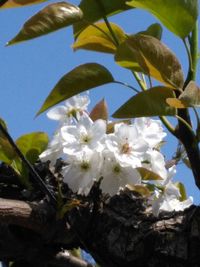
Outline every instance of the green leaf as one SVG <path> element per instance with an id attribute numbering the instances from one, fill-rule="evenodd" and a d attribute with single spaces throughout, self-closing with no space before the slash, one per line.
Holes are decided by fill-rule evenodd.
<path id="1" fill-rule="evenodd" d="M 80 8 L 83 12 L 84 16 L 83 15 L 83 20 L 75 24 L 74 25 L 74 33 L 75 37 L 84 29 L 90 24 L 95 22 L 103 18 L 104 15 L 109 16 L 119 13 L 132 8 L 126 4 L 126 0 L 101 0 L 102 5 L 103 7 L 103 11 L 98 4 L 98 1 L 92 0 L 82 0 L 79 6 Z"/>
<path id="2" fill-rule="evenodd" d="M 37 115 L 41 114 L 42 112 L 66 99 L 67 99 L 79 93 L 107 83 L 113 82 L 114 80 L 111 73 L 103 66 L 99 64 L 95 63 L 87 63 L 77 67 L 62 77 L 51 92 L 38 112 Z"/>
<path id="3" fill-rule="evenodd" d="M 48 136 L 46 133 L 42 132 L 32 132 L 34 133 L 27 134 L 22 136 L 16 140 L 16 144 L 21 151 L 29 162 L 33 164 L 34 163 L 35 163 L 41 153 L 47 148 L 48 142 Z"/>
<path id="4" fill-rule="evenodd" d="M 108 118 L 108 109 L 107 104 L 105 100 L 106 99 L 102 99 L 101 101 L 97 103 L 90 113 L 90 118 L 94 121 L 100 119 L 106 120 L 107 122 Z"/>
<path id="5" fill-rule="evenodd" d="M 115 62 L 122 67 L 127 68 L 133 70 L 131 71 L 141 72 L 143 71 L 136 59 L 135 53 L 132 52 L 132 50 L 131 45 L 127 42 L 129 41 L 124 40 L 118 47 L 115 54 Z M 144 31 L 138 33 L 140 34 L 152 36 L 160 40 L 162 35 L 162 28 L 160 24 L 156 23 L 151 25 Z M 127 38 L 132 38 L 130 37 L 135 35 L 131 35 Z"/>
<path id="6" fill-rule="evenodd" d="M 138 34 L 140 34 L 152 36 L 158 39 L 159 40 L 161 40 L 162 36 L 162 31 L 163 33 L 162 27 L 159 23 L 155 23 L 151 25 L 144 31 L 139 32 Z"/>
<path id="7" fill-rule="evenodd" d="M 128 188 L 130 190 L 138 193 L 144 197 L 148 197 L 152 194 L 151 193 L 147 186 L 145 185 L 137 185 L 129 184 L 125 186 L 127 187 L 125 188 Z"/>
<path id="8" fill-rule="evenodd" d="M 157 39 L 151 36 L 139 34 L 129 37 L 126 41 L 133 55 L 132 56 L 139 65 L 144 73 L 167 85 L 167 87 L 171 87 L 175 89 L 178 88 L 182 88 L 184 82 L 184 78 L 181 66 L 178 60 L 173 52 L 161 42 Z"/>
<path id="9" fill-rule="evenodd" d="M 82 18 L 82 12 L 77 6 L 63 2 L 57 2 L 59 3 L 54 3 L 47 6 L 28 20 L 23 26 L 19 33 L 11 40 L 7 43 L 7 45 L 11 45 L 20 42 L 32 39 L 52 32 L 68 26 L 78 21 Z"/>
<path id="10" fill-rule="evenodd" d="M 16 157 L 16 153 L 12 146 L 10 144 L 7 139 L 2 136 L 0 136 L 0 161 L 4 162 L 5 163 L 10 165 L 15 157 Z"/>
<path id="11" fill-rule="evenodd" d="M 163 180 L 163 178 L 159 175 L 155 173 L 154 172 L 147 169 L 143 167 L 137 167 L 136 169 L 139 173 L 141 175 L 141 179 L 144 180 Z"/>
<path id="12" fill-rule="evenodd" d="M 114 53 L 116 50 L 116 46 L 113 40 L 109 30 L 105 23 L 106 22 L 97 22 L 99 23 L 95 23 L 92 27 L 92 25 L 83 30 L 78 37 L 72 47 L 75 51 L 79 49 L 83 49 L 95 51 L 100 52 L 110 53 Z M 115 35 L 119 42 L 120 43 L 125 40 L 126 36 L 126 35 L 121 28 L 117 25 L 113 23 L 109 23 Z"/>
<path id="13" fill-rule="evenodd" d="M 49 1 L 47 0 L 9 0 L 5 1 L 2 1 L 5 3 L 0 3 L 0 8 L 9 8 L 20 7 L 28 5 L 38 4 L 44 2 Z"/>
<path id="14" fill-rule="evenodd" d="M 180 194 L 181 195 L 179 200 L 182 201 L 186 200 L 187 198 L 186 189 L 185 191 L 185 186 L 180 182 L 176 182 L 175 185 L 179 190 Z"/>
<path id="15" fill-rule="evenodd" d="M 174 97 L 173 92 L 170 88 L 158 86 L 159 87 L 154 87 L 146 91 L 139 93 L 131 98 L 116 111 L 113 115 L 114 118 L 132 118 L 139 117 L 160 116 L 172 116 L 176 115 L 176 109 L 167 105 L 166 100 L 167 98 L 172 97 Z"/>
<path id="16" fill-rule="evenodd" d="M 161 21 L 168 29 L 180 37 L 184 39 L 192 31 L 198 16 L 198 0 L 143 0 L 132 0 L 126 3 L 132 7 L 140 8 L 148 11 Z"/>
<path id="17" fill-rule="evenodd" d="M 7 131 L 7 126 L 5 121 L 0 117 L 0 123 L 3 128 Z M 2 131 L 1 130 L 0 128 L 0 137 L 4 137 L 4 135 Z"/>

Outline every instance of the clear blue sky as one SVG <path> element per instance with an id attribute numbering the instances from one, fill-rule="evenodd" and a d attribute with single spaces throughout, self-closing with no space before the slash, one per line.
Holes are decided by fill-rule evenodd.
<path id="1" fill-rule="evenodd" d="M 8 9 L 4 9 L 0 10 L 0 83 L 1 90 L 0 101 L 0 115 L 8 124 L 11 135 L 16 138 L 23 134 L 35 131 L 44 131 L 51 135 L 57 125 L 52 121 L 48 120 L 45 114 L 33 119 L 36 113 L 49 93 L 60 78 L 66 73 L 78 65 L 88 62 L 97 62 L 107 67 L 113 74 L 116 79 L 137 86 L 134 81 L 129 71 L 122 69 L 114 63 L 112 55 L 103 54 L 83 51 L 78 51 L 74 53 L 70 47 L 73 42 L 71 27 L 66 28 L 49 35 L 16 45 L 5 48 L 5 43 L 15 36 L 25 21 L 31 16 L 49 3 L 57 2 L 59 1 L 49 1 L 42 4 L 22 8 Z M 109 84 L 90 91 L 92 106 L 104 96 L 108 103 L 110 114 L 112 113 L 133 94 L 131 90 L 116 84 Z M 158 21 L 147 13 L 140 10 L 132 10 L 110 18 L 110 21 L 117 23 L 122 26 L 126 33 L 134 33 L 146 29 L 149 25 Z M 163 42 L 173 50 L 183 65 L 185 74 L 187 70 L 187 60 L 185 51 L 181 41 L 171 33 L 165 29 L 163 35 Z M 193 195 L 197 204 L 200 202 L 200 195 L 194 184 L 191 172 L 185 167 L 182 164 L 178 169 L 177 179 L 182 181 L 186 184 L 188 195 Z M 168 142 L 164 149 L 167 159 L 172 155 L 176 147 L 177 141 L 173 138 L 167 138 Z M 80 1 L 72 0 L 68 2 L 78 5 Z M 200 83 L 200 77 L 197 82 Z"/>

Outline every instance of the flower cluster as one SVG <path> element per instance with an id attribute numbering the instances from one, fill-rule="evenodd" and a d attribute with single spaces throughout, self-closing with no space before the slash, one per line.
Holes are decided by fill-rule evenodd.
<path id="1" fill-rule="evenodd" d="M 77 95 L 71 98 L 62 106 L 55 107 L 46 114 L 50 119 L 59 120 L 59 126 L 52 139 L 47 150 L 40 155 L 40 160 L 45 161 L 49 160 L 53 166 L 57 159 L 61 157 L 65 160 L 66 164 L 62 171 L 65 183 L 75 192 L 87 195 L 91 188 L 95 180 L 99 180 L 102 176 L 101 187 L 102 191 L 111 195 L 118 193 L 118 191 L 128 185 L 133 186 L 145 187 L 149 192 L 149 200 L 152 204 L 154 214 L 158 215 L 160 211 L 182 210 L 190 206 L 193 201 L 191 197 L 181 201 L 181 194 L 178 188 L 172 181 L 172 177 L 176 171 L 175 165 L 169 169 L 166 168 L 163 154 L 160 152 L 159 147 L 166 135 L 159 120 L 155 120 L 148 118 L 138 118 L 132 123 L 118 122 L 112 123 L 113 127 L 113 131 L 107 132 L 109 123 L 104 120 L 100 119 L 93 121 L 89 116 L 87 110 L 90 101 L 88 96 Z M 151 181 L 151 187 L 149 186 Z"/>

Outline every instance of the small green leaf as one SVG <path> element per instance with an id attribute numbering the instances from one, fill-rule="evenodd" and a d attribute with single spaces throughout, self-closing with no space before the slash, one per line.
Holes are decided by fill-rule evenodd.
<path id="1" fill-rule="evenodd" d="M 159 175 L 155 173 L 154 172 L 147 169 L 143 167 L 137 167 L 136 170 L 140 173 L 142 181 L 143 180 L 163 180 L 163 178 Z"/>
<path id="2" fill-rule="evenodd" d="M 100 52 L 110 53 L 114 53 L 116 50 L 116 46 L 111 35 L 109 30 L 105 23 L 106 22 L 99 22 L 88 27 L 80 33 L 80 34 L 76 40 L 72 47 L 73 47 L 74 50 L 83 49 Z M 125 40 L 126 36 L 122 29 L 117 25 L 113 23 L 109 23 L 115 35 L 119 42 L 120 43 Z"/>
<path id="3" fill-rule="evenodd" d="M 20 7 L 28 5 L 38 4 L 44 2 L 49 1 L 47 0 L 6 0 L 8 1 L 4 0 L 3 2 L 5 3 L 0 3 L 0 8 L 9 8 Z"/>
<path id="4" fill-rule="evenodd" d="M 64 100 L 69 98 L 77 94 L 82 92 L 104 84 L 113 82 L 114 80 L 111 73 L 103 66 L 99 64 L 95 63 L 87 63 L 77 67 L 62 77 L 51 92 L 38 112 L 37 115 L 41 114 L 42 112 Z"/>
<path id="5" fill-rule="evenodd" d="M 185 201 L 187 198 L 186 189 L 185 191 L 185 186 L 180 182 L 176 182 L 175 185 L 179 190 L 180 194 L 181 195 L 179 200 L 181 201 Z"/>
<path id="6" fill-rule="evenodd" d="M 27 134 L 22 136 L 16 140 L 16 144 L 21 151 L 30 163 L 35 163 L 41 153 L 47 148 L 48 142 L 48 136 L 46 133 L 40 132 L 32 132 L 34 133 Z"/>
<path id="7" fill-rule="evenodd" d="M 140 8 L 148 11 L 161 21 L 168 29 L 183 39 L 192 31 L 198 16 L 198 0 L 142 0 L 131 0 L 126 4 L 132 7 Z"/>
<path id="8" fill-rule="evenodd" d="M 90 118 L 94 121 L 100 119 L 106 120 L 107 122 L 108 118 L 108 109 L 107 104 L 105 100 L 106 99 L 102 99 L 101 101 L 97 103 L 90 113 Z"/>
<path id="9" fill-rule="evenodd" d="M 184 78 L 181 66 L 178 60 L 173 52 L 161 42 L 157 39 L 151 36 L 139 34 L 129 37 L 126 41 L 133 55 L 133 57 L 140 67 L 144 73 L 151 76 L 157 80 L 165 84 L 169 87 L 175 88 L 182 88 L 184 82 Z"/>
<path id="10" fill-rule="evenodd" d="M 68 26 L 78 21 L 82 18 L 82 12 L 77 6 L 63 2 L 57 2 L 59 3 L 54 3 L 47 6 L 35 15 L 28 20 L 23 26 L 19 33 L 11 40 L 7 43 L 7 45 L 11 45 L 20 42 L 32 39 L 52 32 Z"/>
<path id="11" fill-rule="evenodd" d="M 83 12 L 84 16 L 83 15 L 83 20 L 75 24 L 74 25 L 74 33 L 75 37 L 84 29 L 89 26 L 89 24 L 93 23 L 103 18 L 104 15 L 109 16 L 119 13 L 132 8 L 126 4 L 126 0 L 101 0 L 101 5 L 103 6 L 103 10 L 99 7 L 98 1 L 90 0 L 82 0 L 79 6 L 80 8 Z"/>
<path id="12" fill-rule="evenodd" d="M 161 40 L 162 36 L 162 27 L 159 23 L 155 23 L 151 25 L 144 31 L 139 32 L 138 34 L 140 34 L 152 36 L 158 39 L 159 40 Z"/>
<path id="13" fill-rule="evenodd" d="M 167 105 L 166 100 L 167 98 L 171 98 L 174 96 L 173 92 L 170 88 L 158 86 L 159 87 L 154 87 L 146 91 L 139 93 L 131 98 L 116 111 L 113 115 L 114 118 L 132 118 L 139 117 L 160 116 L 172 116 L 176 115 L 176 109 Z"/>

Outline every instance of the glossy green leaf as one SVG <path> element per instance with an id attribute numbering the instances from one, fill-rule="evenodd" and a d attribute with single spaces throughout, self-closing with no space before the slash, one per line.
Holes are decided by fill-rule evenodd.
<path id="1" fill-rule="evenodd" d="M 143 180 L 162 180 L 163 178 L 159 175 L 155 173 L 154 172 L 147 169 L 143 167 L 138 167 L 136 168 L 139 173 L 140 173 L 142 181 Z"/>
<path id="2" fill-rule="evenodd" d="M 22 136 L 16 140 L 16 143 L 18 147 L 30 163 L 34 164 L 37 159 L 38 159 L 40 154 L 47 148 L 48 142 L 48 136 L 46 133 L 40 132 L 32 132 L 34 133 L 27 134 Z"/>
<path id="3" fill-rule="evenodd" d="M 90 118 L 94 121 L 100 119 L 106 120 L 107 122 L 108 118 L 108 109 L 107 104 L 105 100 L 106 99 L 102 99 L 101 101 L 97 103 L 90 113 Z"/>
<path id="4" fill-rule="evenodd" d="M 107 83 L 113 82 L 114 80 L 111 73 L 103 66 L 99 64 L 95 63 L 87 63 L 77 67 L 62 77 L 51 92 L 38 112 L 37 115 L 41 114 L 42 112 L 64 100 L 69 98 L 77 94 L 82 92 Z"/>
<path id="5" fill-rule="evenodd" d="M 8 1 L 4 0 L 1 0 L 0 4 L 0 8 L 8 8 L 21 7 L 23 6 L 36 4 L 48 1 L 49 0 L 6 0 Z"/>
<path id="6" fill-rule="evenodd" d="M 82 18 L 82 12 L 77 6 L 63 2 L 57 2 L 59 3 L 54 3 L 47 6 L 28 20 L 23 26 L 19 33 L 10 41 L 6 45 L 11 45 L 20 42 L 28 40 L 44 35 L 48 34 L 55 31 L 73 24 L 74 23 L 78 21 Z"/>
<path id="7" fill-rule="evenodd" d="M 132 0 L 128 2 L 127 1 L 127 5 L 134 7 L 143 9 L 148 11 L 161 21 L 168 29 L 180 37 L 185 38 L 192 31 L 198 16 L 198 0 L 143 0 Z"/>
<path id="8" fill-rule="evenodd" d="M 92 26 L 87 27 L 86 29 L 82 31 L 76 40 L 72 47 L 73 47 L 74 50 L 83 49 L 95 51 L 100 52 L 110 53 L 114 53 L 116 50 L 116 46 L 111 35 L 109 30 L 105 23 L 106 22 L 99 22 L 97 23 L 96 23 Z M 126 36 L 126 35 L 121 28 L 117 25 L 113 23 L 109 23 L 115 35 L 119 42 L 120 43 L 125 40 Z"/>
<path id="9" fill-rule="evenodd" d="M 131 118 L 140 117 L 161 116 L 172 116 L 176 115 L 176 109 L 172 107 L 171 107 L 166 103 L 166 99 L 170 97 L 170 98 L 174 96 L 173 92 L 170 88 L 158 86 L 159 87 L 154 87 L 146 91 L 139 93 L 131 98 L 116 111 L 113 115 L 114 118 Z"/>
<path id="10" fill-rule="evenodd" d="M 133 53 L 132 48 L 128 41 L 124 40 L 118 47 L 115 54 L 115 62 L 122 67 L 127 68 L 133 70 L 131 71 L 141 72 L 143 71 L 136 59 L 135 53 Z M 162 27 L 157 23 L 150 25 L 146 30 L 139 33 L 140 34 L 149 35 L 154 37 L 160 40 L 162 36 Z M 128 37 L 131 38 L 132 34 Z"/>
<path id="11" fill-rule="evenodd" d="M 126 41 L 136 61 L 139 65 L 145 74 L 149 75 L 159 81 L 165 84 L 169 87 L 176 89 L 177 88 L 182 88 L 184 82 L 184 78 L 181 66 L 178 60 L 173 52 L 161 42 L 157 39 L 151 36 L 139 34 L 129 37 Z"/>
<path id="12" fill-rule="evenodd" d="M 83 12 L 84 16 L 83 15 L 83 20 L 79 22 L 74 25 L 74 33 L 75 37 L 84 29 L 90 24 L 95 22 L 103 18 L 104 15 L 109 16 L 119 13 L 132 8 L 126 4 L 127 0 L 101 0 L 102 5 L 100 6 L 96 0 L 82 0 L 79 6 L 80 8 Z M 103 7 L 103 8 L 100 7 L 104 6 Z"/>

